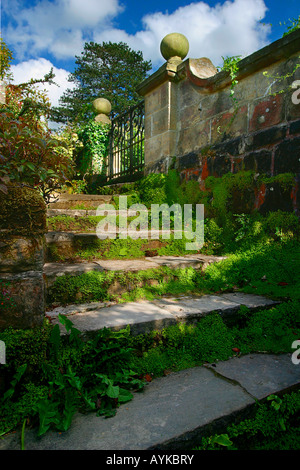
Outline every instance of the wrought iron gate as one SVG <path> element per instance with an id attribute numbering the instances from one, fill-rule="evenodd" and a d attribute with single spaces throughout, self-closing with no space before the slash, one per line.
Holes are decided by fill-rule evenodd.
<path id="1" fill-rule="evenodd" d="M 108 170 L 107 176 L 109 181 L 115 180 L 120 181 L 128 181 L 137 177 L 142 173 L 144 166 L 144 101 L 130 108 L 127 111 L 113 119 L 110 134 L 108 162 L 107 168 Z"/>

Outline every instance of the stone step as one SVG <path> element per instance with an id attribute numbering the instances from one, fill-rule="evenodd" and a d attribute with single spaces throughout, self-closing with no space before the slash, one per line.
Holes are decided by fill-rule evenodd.
<path id="1" fill-rule="evenodd" d="M 176 235 L 177 232 L 179 240 L 182 236 L 182 231 L 177 231 L 159 230 L 155 231 L 147 230 L 136 231 L 123 233 L 117 226 L 114 231 L 105 231 L 97 233 L 95 231 L 89 232 L 63 231 L 50 231 L 45 234 L 45 262 L 74 260 L 78 252 L 84 249 L 93 248 L 101 252 L 101 249 L 107 249 L 107 247 L 100 243 L 110 238 L 112 240 L 120 238 L 131 240 L 141 239 L 143 247 L 140 249 L 146 254 L 152 252 L 157 255 L 157 249 L 164 247 L 170 240 L 170 234 Z"/>
<path id="2" fill-rule="evenodd" d="M 163 458 L 169 457 L 168 463 L 181 464 L 191 464 L 200 468 L 203 463 L 203 453 L 192 450 L 200 444 L 202 436 L 226 433 L 226 427 L 230 424 L 247 418 L 258 402 L 264 402 L 269 395 L 281 395 L 286 392 L 299 389 L 300 382 L 299 367 L 292 363 L 291 354 L 276 355 L 258 354 L 251 354 L 239 357 L 233 357 L 228 360 L 175 372 L 154 380 L 147 384 L 142 392 L 134 394 L 133 400 L 120 406 L 115 416 L 108 419 L 97 417 L 96 413 L 82 414 L 78 413 L 74 416 L 71 426 L 67 432 L 49 432 L 41 437 L 37 437 L 37 429 L 25 429 L 25 450 L 100 450 L 105 451 L 100 457 L 100 464 L 120 464 L 130 462 L 133 466 L 159 464 Z M 21 440 L 21 430 L 3 437 L 0 441 L 0 450 L 20 450 Z M 232 455 L 225 452 L 222 456 L 223 462 L 227 455 L 232 460 Z"/>
<path id="3" fill-rule="evenodd" d="M 206 266 L 212 263 L 222 261 L 226 257 L 197 254 L 190 254 L 192 255 L 180 256 L 160 256 L 146 257 L 142 259 L 107 260 L 95 260 L 92 262 L 68 263 L 45 263 L 43 272 L 47 287 L 50 288 L 56 278 L 65 274 L 72 275 L 79 275 L 86 272 L 93 271 L 131 271 L 131 272 L 158 268 L 162 266 L 167 266 L 174 269 L 192 267 L 195 269 L 205 269 Z"/>
<path id="4" fill-rule="evenodd" d="M 66 333 L 64 326 L 60 324 L 58 318 L 59 314 L 66 315 L 73 323 L 74 327 L 81 331 L 83 337 L 89 338 L 98 331 L 106 327 L 117 331 L 129 325 L 133 335 L 144 334 L 153 330 L 158 330 L 180 322 L 189 323 L 197 321 L 215 311 L 225 318 L 236 314 L 243 305 L 254 311 L 272 307 L 280 303 L 261 296 L 236 292 L 216 295 L 206 295 L 200 296 L 184 295 L 176 297 L 167 296 L 151 301 L 144 300 L 137 302 L 124 303 L 104 302 L 96 302 L 77 305 L 60 306 L 46 312 L 47 317 L 51 323 L 60 325 L 62 334 Z"/>
<path id="5" fill-rule="evenodd" d="M 62 209 L 48 208 L 47 211 L 47 217 L 65 216 L 74 217 L 78 217 L 97 216 L 97 210 L 95 209 Z M 135 210 L 129 209 L 127 211 L 123 210 L 116 210 L 114 211 L 110 210 L 106 211 L 105 215 L 116 214 L 116 216 L 124 216 L 133 217 L 137 215 Z"/>
<path id="6" fill-rule="evenodd" d="M 110 204 L 113 200 L 113 196 L 109 195 L 97 195 L 77 194 L 61 193 L 55 201 L 48 204 L 48 209 L 52 210 L 53 209 L 70 209 L 76 207 L 74 206 L 82 205 L 86 208 L 93 207 L 97 207 L 101 204 Z"/>
<path id="7" fill-rule="evenodd" d="M 226 433 L 226 428 L 229 424 L 247 419 L 258 402 L 264 402 L 269 395 L 278 395 L 299 389 L 300 382 L 299 369 L 292 363 L 291 354 L 250 354 L 240 357 L 233 357 L 228 360 L 174 372 L 153 380 L 145 385 L 144 390 L 134 394 L 133 400 L 119 407 L 115 416 L 106 420 L 95 413 L 82 414 L 78 413 L 74 416 L 71 426 L 67 432 L 50 431 L 42 437 L 37 437 L 37 429 L 25 429 L 25 450 L 104 450 L 99 462 L 107 465 L 112 463 L 119 464 L 130 462 L 134 466 L 160 464 L 161 460 L 168 458 L 168 463 L 181 464 L 190 464 L 199 468 L 203 463 L 203 453 L 192 450 L 200 444 L 203 436 Z M 21 430 L 14 433 L 8 434 L 0 440 L 0 450 L 21 450 Z M 221 452 L 223 462 L 227 455 L 232 460 L 231 454 Z"/>

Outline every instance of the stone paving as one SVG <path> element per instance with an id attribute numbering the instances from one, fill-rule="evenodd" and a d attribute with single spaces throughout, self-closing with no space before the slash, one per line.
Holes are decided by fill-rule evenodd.
<path id="1" fill-rule="evenodd" d="M 192 450 L 199 442 L 205 432 L 212 434 L 225 432 L 227 425 L 237 419 L 245 419 L 257 400 L 263 400 L 269 395 L 298 389 L 300 382 L 300 365 L 294 365 L 289 354 L 279 355 L 251 354 L 240 357 L 235 357 L 224 362 L 219 362 L 176 372 L 154 380 L 146 385 L 144 391 L 134 394 L 133 400 L 120 406 L 115 416 L 106 420 L 93 414 L 78 414 L 74 417 L 70 429 L 64 433 L 50 431 L 39 439 L 36 434 L 36 430 L 25 430 L 25 450 L 100 450 L 111 451 L 122 450 L 131 451 L 157 450 L 174 451 Z M 0 438 L 0 450 L 20 450 L 20 432 Z"/>

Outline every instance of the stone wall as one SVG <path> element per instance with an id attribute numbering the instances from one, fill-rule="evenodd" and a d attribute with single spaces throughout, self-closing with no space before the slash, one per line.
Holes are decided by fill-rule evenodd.
<path id="1" fill-rule="evenodd" d="M 299 176 L 300 142 L 300 92 L 290 87 L 293 83 L 300 91 L 300 32 L 299 30 L 267 46 L 238 62 L 237 84 L 231 97 L 231 78 L 227 71 L 218 72 L 209 59 L 168 60 L 159 70 L 141 84 L 139 91 L 145 100 L 145 172 L 165 172 L 172 167 L 177 168 L 183 179 L 196 179 L 203 188 L 206 177 L 211 175 L 219 177 L 229 172 L 235 173 L 244 170 L 251 170 L 256 174 L 264 174 L 271 177 L 284 173 L 296 174 L 294 186 L 283 204 L 279 186 L 262 186 L 257 195 L 256 207 L 264 204 L 266 196 L 274 200 L 269 205 L 275 209 L 296 210 L 297 206 Z"/>
<path id="2" fill-rule="evenodd" d="M 43 270 L 44 260 L 44 235 L 46 231 L 46 208 L 42 197 L 34 190 L 24 187 L 10 185 L 7 194 L 0 192 L 0 319 L 0 330 L 11 327 L 24 329 L 42 325 L 45 311 Z"/>

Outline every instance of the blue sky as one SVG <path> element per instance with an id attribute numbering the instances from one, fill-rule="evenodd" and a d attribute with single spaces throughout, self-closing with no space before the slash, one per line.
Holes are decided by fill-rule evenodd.
<path id="1" fill-rule="evenodd" d="M 154 71 L 164 62 L 159 49 L 161 39 L 170 32 L 180 32 L 188 38 L 190 46 L 189 58 L 209 57 L 216 66 L 222 65 L 222 57 L 236 55 L 246 56 L 281 37 L 287 27 L 280 24 L 300 15 L 299 0 L 205 0 L 201 1 L 185 0 L 48 0 L 1 0 L 1 35 L 13 53 L 14 57 L 12 69 L 16 82 L 43 76 L 53 67 L 59 87 L 50 87 L 49 96 L 53 104 L 57 104 L 59 97 L 70 84 L 67 80 L 68 74 L 74 70 L 75 56 L 80 54 L 86 41 L 103 42 L 126 42 L 133 49 L 142 51 L 146 60 L 151 59 Z"/>

